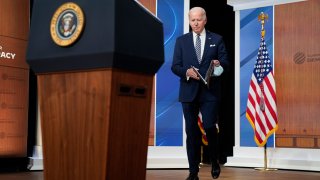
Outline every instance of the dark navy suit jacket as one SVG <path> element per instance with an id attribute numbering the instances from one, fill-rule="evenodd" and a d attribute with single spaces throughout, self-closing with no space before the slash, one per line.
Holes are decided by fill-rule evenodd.
<path id="1" fill-rule="evenodd" d="M 201 94 L 200 101 L 215 101 L 220 99 L 221 89 L 221 76 L 212 77 L 209 88 L 202 83 L 197 80 L 190 78 L 188 81 L 186 78 L 186 74 L 187 70 L 192 66 L 198 68 L 201 75 L 202 75 L 204 78 L 209 67 L 211 61 L 216 59 L 220 61 L 221 66 L 224 68 L 224 72 L 226 71 L 229 64 L 227 57 L 227 53 L 224 42 L 221 36 L 215 33 L 210 32 L 206 30 L 206 37 L 204 49 L 201 64 L 199 64 L 197 58 L 193 40 L 193 34 L 194 33 L 190 32 L 181 36 L 177 38 L 174 51 L 173 60 L 171 69 L 173 73 L 180 77 L 179 102 L 191 102 L 195 99 L 200 87 L 201 89 Z"/>

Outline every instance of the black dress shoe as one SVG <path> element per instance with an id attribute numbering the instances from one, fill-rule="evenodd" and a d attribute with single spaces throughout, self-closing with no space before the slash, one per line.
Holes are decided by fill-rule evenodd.
<path id="1" fill-rule="evenodd" d="M 220 166 L 218 163 L 212 163 L 212 167 L 211 174 L 213 178 L 213 179 L 217 179 L 219 176 L 221 171 Z"/>
<path id="2" fill-rule="evenodd" d="M 199 180 L 199 178 L 197 172 L 196 174 L 192 173 L 190 173 L 186 180 Z"/>

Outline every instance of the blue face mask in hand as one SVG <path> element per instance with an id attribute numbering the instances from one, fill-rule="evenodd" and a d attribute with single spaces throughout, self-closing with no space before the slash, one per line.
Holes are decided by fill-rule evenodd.
<path id="1" fill-rule="evenodd" d="M 220 76 L 223 72 L 224 71 L 223 67 L 219 65 L 220 66 L 215 66 L 214 69 L 212 76 Z"/>

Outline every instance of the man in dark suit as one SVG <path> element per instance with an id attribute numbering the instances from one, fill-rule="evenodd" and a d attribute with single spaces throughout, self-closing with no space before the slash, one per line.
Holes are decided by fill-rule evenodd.
<path id="1" fill-rule="evenodd" d="M 180 77 L 180 81 L 179 100 L 182 104 L 185 122 L 185 127 L 187 138 L 186 143 L 189 166 L 189 171 L 190 173 L 187 180 L 194 179 L 198 179 L 199 165 L 201 158 L 201 153 L 200 149 L 201 143 L 201 134 L 197 124 L 197 118 L 199 113 L 201 111 L 203 123 L 207 138 L 211 157 L 212 167 L 211 174 L 214 179 L 218 178 L 220 174 L 220 168 L 218 160 L 217 135 L 217 117 L 221 91 L 220 78 L 222 72 L 225 71 L 229 63 L 227 59 L 227 53 L 222 36 L 208 31 L 204 28 L 207 21 L 205 9 L 198 7 L 194 7 L 189 12 L 189 24 L 192 30 L 192 31 L 177 38 L 176 41 L 171 70 L 175 74 Z M 214 69 L 213 73 L 209 74 L 207 72 L 211 65 Z M 206 77 L 207 83 L 200 78 L 199 73 L 202 77 Z"/>

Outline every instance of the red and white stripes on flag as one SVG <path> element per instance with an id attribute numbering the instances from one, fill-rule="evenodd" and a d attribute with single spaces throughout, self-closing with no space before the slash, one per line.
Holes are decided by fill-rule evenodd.
<path id="1" fill-rule="evenodd" d="M 202 136 L 202 142 L 204 145 L 208 145 L 208 142 L 205 130 L 203 124 L 202 116 L 201 112 L 199 112 L 198 117 L 198 121 L 197 121 L 199 129 L 200 129 Z M 217 133 L 219 133 L 219 126 L 217 122 L 216 125 Z"/>
<path id="2" fill-rule="evenodd" d="M 276 91 L 272 65 L 269 56 L 264 38 L 262 36 L 257 58 L 252 75 L 250 83 L 246 112 L 246 116 L 254 130 L 254 139 L 258 146 L 264 146 L 266 143 L 269 136 L 273 134 L 278 127 L 277 115 L 276 102 Z"/>
<path id="3" fill-rule="evenodd" d="M 208 143 L 205 130 L 204 130 L 202 118 L 202 115 L 199 111 L 198 120 L 197 122 L 202 135 L 202 142 L 204 145 L 208 145 Z"/>

